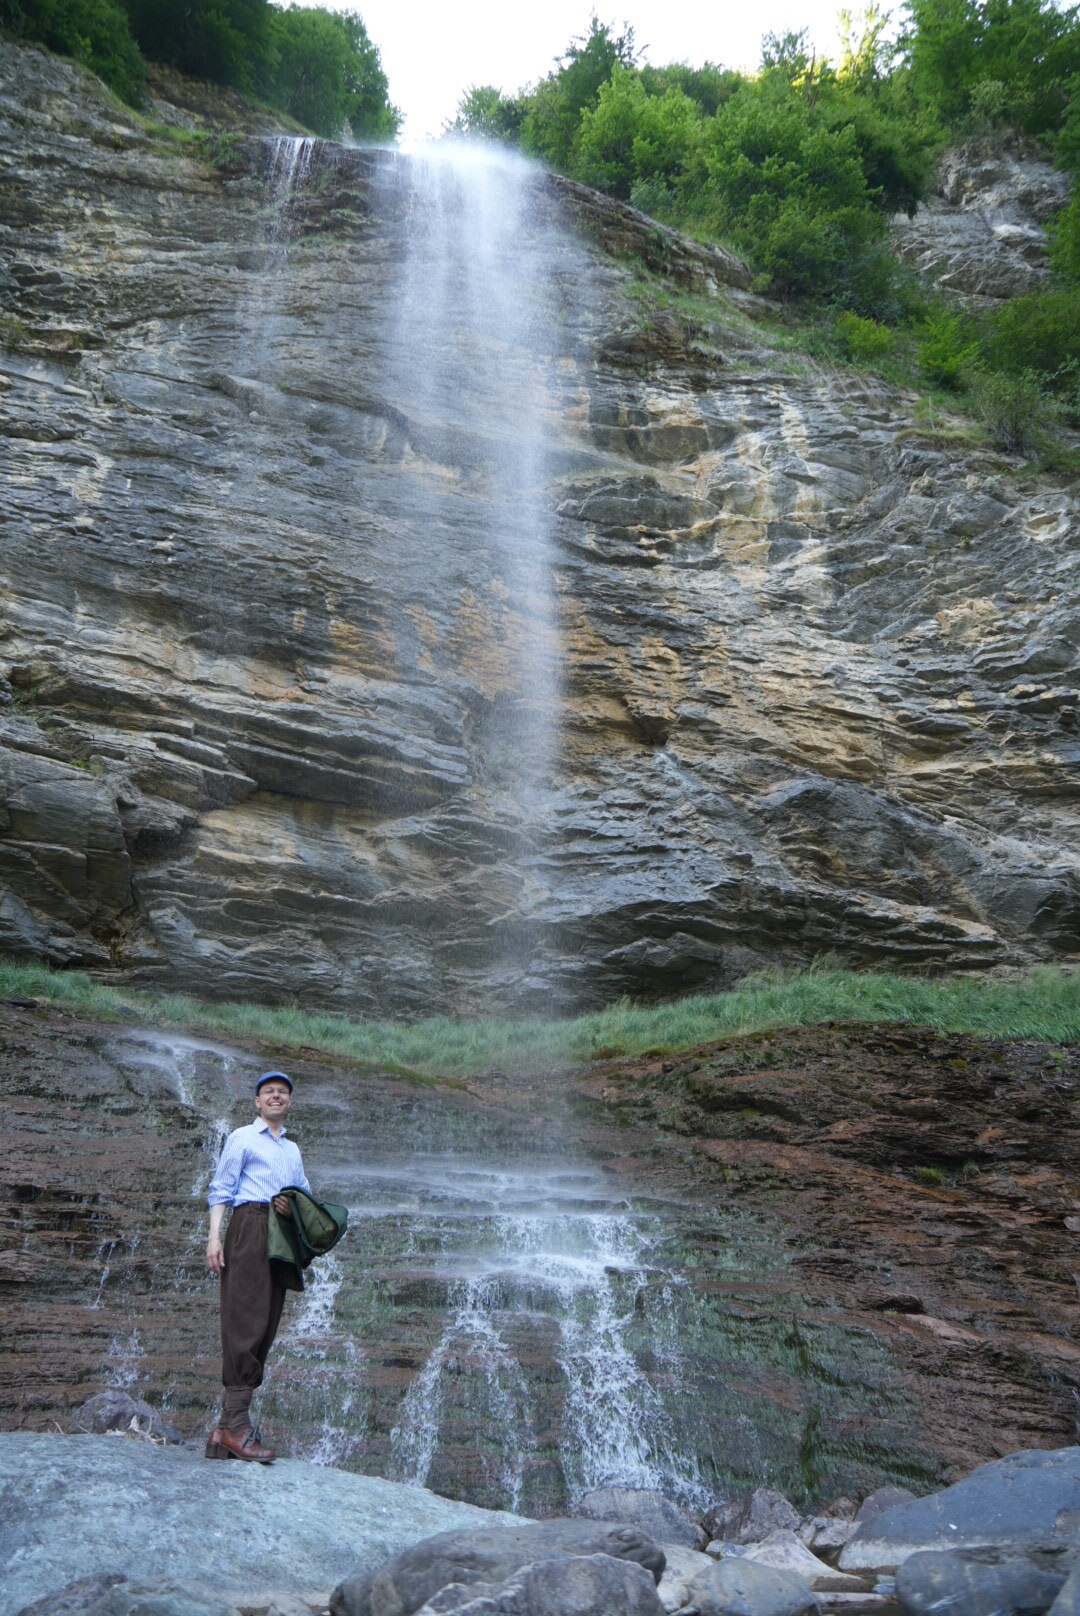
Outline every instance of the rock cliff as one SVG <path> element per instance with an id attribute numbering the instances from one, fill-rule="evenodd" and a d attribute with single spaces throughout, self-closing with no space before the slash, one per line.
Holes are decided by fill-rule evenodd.
<path id="1" fill-rule="evenodd" d="M 1054 170 L 1032 143 L 1002 137 L 992 140 L 974 140 L 947 152 L 939 167 L 935 193 L 910 220 L 902 216 L 894 222 L 893 235 L 899 257 L 917 268 L 919 274 L 948 290 L 989 303 L 1035 292 L 1050 273 L 1046 224 L 1070 200 L 1071 184 L 1068 174 Z"/>
<path id="2" fill-rule="evenodd" d="M 0 406 L 6 439 L 0 591 L 0 947 L 194 991 L 398 1013 L 595 1004 L 615 996 L 725 985 L 760 963 L 800 964 L 829 949 L 851 962 L 968 969 L 1072 957 L 1080 939 L 1075 842 L 1077 611 L 1071 576 L 1077 497 L 1011 461 L 914 427 L 910 401 L 856 374 L 818 369 L 767 340 L 749 320 L 743 267 L 559 182 L 533 181 L 535 230 L 557 231 L 552 342 L 541 416 L 554 593 L 551 757 L 527 807 L 514 787 L 530 698 L 514 672 L 531 613 L 477 533 L 491 518 L 488 470 L 502 443 L 436 398 L 386 391 L 387 311 L 402 244 L 387 175 L 402 158 L 323 147 L 308 189 L 268 209 L 266 144 L 181 146 L 133 120 L 69 64 L 5 43 L 0 60 Z M 674 309 L 649 316 L 630 295 L 640 259 L 671 273 Z M 713 293 L 681 305 L 679 286 Z"/>

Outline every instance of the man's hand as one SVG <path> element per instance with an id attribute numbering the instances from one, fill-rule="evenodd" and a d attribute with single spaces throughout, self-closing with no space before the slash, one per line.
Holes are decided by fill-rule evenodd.
<path id="1" fill-rule="evenodd" d="M 293 1214 L 292 1213 L 291 1205 L 287 1197 L 283 1195 L 279 1195 L 273 1199 L 272 1203 L 276 1212 L 282 1216 L 291 1219 Z"/>
<path id="2" fill-rule="evenodd" d="M 206 1251 L 206 1265 L 211 1272 L 219 1276 L 223 1273 L 225 1265 L 222 1240 L 212 1236 L 208 1241 Z"/>

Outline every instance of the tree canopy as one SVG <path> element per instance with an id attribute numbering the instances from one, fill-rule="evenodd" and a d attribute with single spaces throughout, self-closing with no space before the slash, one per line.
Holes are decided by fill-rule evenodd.
<path id="1" fill-rule="evenodd" d="M 336 12 L 324 7 L 281 6 L 268 0 L 0 0 L 0 25 L 16 35 L 37 40 L 91 68 L 132 105 L 139 105 L 144 92 L 147 60 L 165 63 L 191 76 L 234 87 L 261 98 L 316 133 L 332 138 L 393 139 L 400 122 L 377 51 L 358 12 Z"/>

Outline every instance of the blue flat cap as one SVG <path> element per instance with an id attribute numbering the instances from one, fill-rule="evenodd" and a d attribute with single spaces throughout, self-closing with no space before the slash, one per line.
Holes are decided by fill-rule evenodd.
<path id="1" fill-rule="evenodd" d="M 284 1082 L 291 1093 L 294 1088 L 292 1080 L 284 1073 L 280 1071 L 267 1071 L 260 1076 L 255 1085 L 255 1094 L 257 1095 L 264 1084 L 271 1080 L 276 1080 Z"/>

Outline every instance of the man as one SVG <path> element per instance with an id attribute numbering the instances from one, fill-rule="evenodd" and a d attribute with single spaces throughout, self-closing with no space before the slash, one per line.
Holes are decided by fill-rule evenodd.
<path id="1" fill-rule="evenodd" d="M 292 1103 L 293 1083 L 285 1073 L 273 1071 L 262 1074 L 255 1085 L 256 1122 L 233 1131 L 224 1144 L 209 1191 L 210 1229 L 206 1253 L 207 1268 L 220 1277 L 223 1400 L 220 1424 L 212 1431 L 206 1449 L 207 1458 L 237 1458 L 267 1464 L 274 1460 L 274 1452 L 258 1440 L 252 1427 L 249 1410 L 254 1390 L 261 1384 L 266 1360 L 281 1318 L 285 1292 L 272 1271 L 268 1255 L 268 1226 L 271 1204 L 281 1216 L 292 1217 L 288 1199 L 279 1192 L 289 1185 L 311 1192 L 297 1145 L 286 1138 L 283 1121 Z M 226 1207 L 233 1208 L 223 1244 L 220 1232 Z"/>

